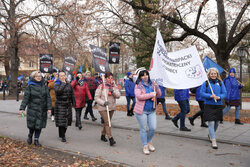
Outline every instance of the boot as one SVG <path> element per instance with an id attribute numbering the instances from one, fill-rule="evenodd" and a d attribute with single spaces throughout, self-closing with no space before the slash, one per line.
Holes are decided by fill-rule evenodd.
<path id="1" fill-rule="evenodd" d="M 202 124 L 201 122 L 201 127 L 206 127 L 207 129 L 208 125 L 204 122 Z"/>
<path id="2" fill-rule="evenodd" d="M 178 122 L 179 121 L 175 120 L 172 119 L 173 124 L 178 128 L 179 128 L 178 123 Z"/>
<path id="3" fill-rule="evenodd" d="M 211 139 L 212 145 L 213 150 L 214 149 L 218 149 L 217 142 L 216 144 L 216 139 Z"/>
<path id="4" fill-rule="evenodd" d="M 89 119 L 86 114 L 84 117 L 85 120 L 89 120 Z"/>
<path id="5" fill-rule="evenodd" d="M 101 139 L 102 141 L 107 142 L 108 141 L 105 136 L 106 135 L 101 135 Z"/>
<path id="6" fill-rule="evenodd" d="M 97 120 L 94 116 L 92 116 L 92 120 L 93 122 Z"/>
<path id="7" fill-rule="evenodd" d="M 189 120 L 191 125 L 194 126 L 194 121 L 193 117 L 188 117 Z"/>
<path id="8" fill-rule="evenodd" d="M 66 142 L 66 138 L 64 136 L 61 140 L 62 142 Z"/>
<path id="9" fill-rule="evenodd" d="M 132 116 L 131 113 L 131 111 L 129 110 L 127 110 L 127 116 Z"/>
<path id="10" fill-rule="evenodd" d="M 171 119 L 173 118 L 168 115 L 166 115 L 165 118 L 167 120 L 173 120 Z"/>
<path id="11" fill-rule="evenodd" d="M 110 146 L 113 146 L 115 143 L 116 145 L 116 143 L 113 138 L 112 136 L 110 139 L 109 137 Z"/>
<path id="12" fill-rule="evenodd" d="M 135 108 L 133 108 L 130 110 L 131 112 L 132 117 L 134 114 L 133 109 Z"/>
<path id="13" fill-rule="evenodd" d="M 40 144 L 38 139 L 35 139 L 34 141 L 34 145 L 38 147 L 41 147 L 41 144 Z"/>
<path id="14" fill-rule="evenodd" d="M 30 146 L 32 143 L 32 136 L 34 135 L 30 134 L 28 136 L 27 142 Z"/>
<path id="15" fill-rule="evenodd" d="M 235 124 L 242 125 L 244 124 L 238 119 L 235 119 Z"/>

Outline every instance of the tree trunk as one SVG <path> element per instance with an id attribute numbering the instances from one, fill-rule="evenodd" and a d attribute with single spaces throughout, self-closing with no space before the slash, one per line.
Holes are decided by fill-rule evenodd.
<path id="1" fill-rule="evenodd" d="M 221 66 L 225 71 L 228 71 L 230 68 L 229 62 L 228 61 L 230 56 L 229 52 L 228 54 L 225 50 L 219 50 L 219 48 L 217 52 L 215 52 L 215 56 L 217 61 L 217 64 Z M 224 79 L 226 76 L 226 72 L 224 72 L 221 74 L 221 78 Z"/>

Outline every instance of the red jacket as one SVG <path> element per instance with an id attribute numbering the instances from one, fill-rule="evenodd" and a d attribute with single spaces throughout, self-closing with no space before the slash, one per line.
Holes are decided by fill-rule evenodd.
<path id="1" fill-rule="evenodd" d="M 91 100 L 92 100 L 92 97 L 89 90 L 87 83 L 84 80 L 84 84 L 81 86 L 79 85 L 77 80 L 75 80 L 71 82 L 71 85 L 73 89 L 75 97 L 76 103 L 75 109 L 76 108 L 81 108 L 85 107 L 85 97 L 87 94 L 88 99 Z"/>

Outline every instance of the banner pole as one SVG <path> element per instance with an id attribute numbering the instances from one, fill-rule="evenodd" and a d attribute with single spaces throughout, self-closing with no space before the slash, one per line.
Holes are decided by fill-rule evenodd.
<path id="1" fill-rule="evenodd" d="M 155 109 L 156 107 L 156 99 L 157 101 L 156 96 L 155 94 L 154 98 L 154 102 L 153 105 Z M 154 92 L 156 92 L 155 84 L 155 80 L 154 83 Z"/>
<path id="2" fill-rule="evenodd" d="M 105 101 L 107 101 L 107 94 L 105 86 L 106 84 L 105 83 L 105 79 L 103 74 L 102 77 L 104 88 L 103 88 L 105 92 L 104 91 Z M 110 128 L 111 126 L 110 116 L 109 113 L 109 109 L 108 104 L 106 107 L 108 120 L 109 126 Z"/>
<path id="3" fill-rule="evenodd" d="M 210 83 L 209 80 L 207 80 L 212 93 L 214 96 L 214 93 Z M 216 101 L 218 100 L 214 99 L 215 102 L 218 102 Z"/>

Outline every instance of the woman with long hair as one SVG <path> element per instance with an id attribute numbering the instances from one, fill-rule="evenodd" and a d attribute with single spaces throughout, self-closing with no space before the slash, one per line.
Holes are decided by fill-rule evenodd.
<path id="1" fill-rule="evenodd" d="M 215 68 L 210 68 L 208 71 L 208 81 L 206 81 L 202 84 L 200 92 L 202 97 L 204 98 L 204 120 L 209 122 L 208 123 L 208 127 L 209 133 L 208 137 L 212 144 L 212 149 L 217 149 L 218 147 L 216 142 L 215 133 L 218 127 L 219 123 L 222 119 L 223 113 L 222 114 L 223 106 L 223 101 L 222 101 L 226 96 L 226 90 L 225 86 L 220 77 L 218 70 Z"/>
<path id="2" fill-rule="evenodd" d="M 158 85 L 150 80 L 149 73 L 147 70 L 142 70 L 141 72 L 140 70 L 136 83 L 135 90 L 136 104 L 134 110 L 137 119 L 140 127 L 140 137 L 142 144 L 143 149 L 143 153 L 147 155 L 150 154 L 150 151 L 155 151 L 155 148 L 152 143 L 152 139 L 154 135 L 156 127 L 156 105 L 154 106 L 156 102 L 156 97 L 160 97 L 161 95 L 161 91 Z M 148 132 L 146 131 L 147 127 L 148 125 Z"/>

